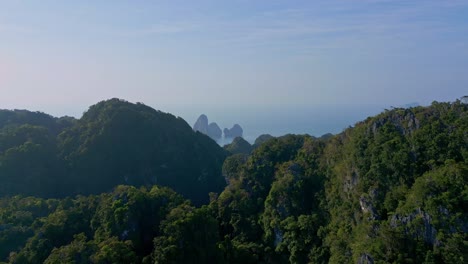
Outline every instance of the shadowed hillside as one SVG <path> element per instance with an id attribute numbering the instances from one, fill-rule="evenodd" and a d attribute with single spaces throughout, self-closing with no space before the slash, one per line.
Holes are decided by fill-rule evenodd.
<path id="1" fill-rule="evenodd" d="M 208 192 L 219 192 L 224 186 L 224 181 L 221 175 L 221 166 L 226 154 L 214 141 L 199 133 L 195 133 L 183 119 L 153 109 L 140 103 L 134 104 L 118 99 L 104 101 L 90 107 L 80 120 L 57 119 L 44 114 L 21 111 L 3 111 L 0 120 L 2 124 L 9 124 L 1 127 L 0 138 L 0 175 L 1 195 L 12 195 L 16 194 L 35 195 L 46 197 L 60 197 L 105 192 L 120 184 L 127 184 L 137 186 L 149 186 L 156 184 L 170 187 L 198 204 L 208 201 Z"/>
<path id="2" fill-rule="evenodd" d="M 206 136 L 191 132 L 191 128 L 182 120 L 144 106 L 115 99 L 95 105 L 73 126 L 64 130 L 57 140 L 45 127 L 26 125 L 13 134 L 8 130 L 2 130 L 2 135 L 20 135 L 6 142 L 17 142 L 2 154 L 2 173 L 22 172 L 29 182 L 48 174 L 32 174 L 20 161 L 41 167 L 47 159 L 44 151 L 58 154 L 57 160 L 64 163 L 65 177 L 73 181 L 73 186 L 59 185 L 80 192 L 97 192 L 123 182 L 138 185 L 165 184 L 186 195 L 202 199 L 208 190 L 218 191 L 227 182 L 224 191 L 212 194 L 208 205 L 196 207 L 172 190 L 156 186 L 140 189 L 129 186 L 119 186 L 109 193 L 61 199 L 47 199 L 17 196 L 0 198 L 0 259 L 13 263 L 463 263 L 467 261 L 468 243 L 468 106 L 459 101 L 452 103 L 434 103 L 430 106 L 387 111 L 361 122 L 337 135 L 317 138 L 306 135 L 288 135 L 261 141 L 251 153 L 243 152 L 229 156 L 221 167 L 226 153 Z M 23 186 L 25 191 L 34 186 Z M 3 192 L 14 192 L 4 187 Z"/>

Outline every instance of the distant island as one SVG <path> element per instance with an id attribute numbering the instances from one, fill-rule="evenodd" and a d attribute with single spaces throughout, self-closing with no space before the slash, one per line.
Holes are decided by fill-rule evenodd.
<path id="1" fill-rule="evenodd" d="M 229 139 L 233 139 L 237 137 L 243 137 L 243 129 L 239 124 L 235 124 L 231 129 L 225 128 L 222 132 L 217 123 L 213 122 L 209 124 L 208 118 L 205 114 L 201 114 L 193 126 L 193 130 L 209 136 L 211 138 L 215 140 L 219 140 L 224 133 L 224 137 Z"/>
<path id="2" fill-rule="evenodd" d="M 243 135 L 243 130 L 241 126 L 237 124 L 236 124 L 230 129 L 226 128 L 222 131 L 224 131 L 224 136 L 227 138 L 231 138 L 242 137 Z"/>
<path id="3" fill-rule="evenodd" d="M 217 123 L 213 122 L 208 124 L 208 117 L 204 114 L 202 114 L 197 120 L 193 127 L 193 130 L 204 134 L 207 135 L 213 139 L 216 140 L 220 139 L 222 136 L 222 132 Z"/>

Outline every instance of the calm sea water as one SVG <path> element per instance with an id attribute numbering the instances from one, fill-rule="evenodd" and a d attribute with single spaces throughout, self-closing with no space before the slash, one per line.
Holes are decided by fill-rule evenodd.
<path id="1" fill-rule="evenodd" d="M 237 123 L 244 129 L 244 138 L 252 144 L 260 134 L 270 134 L 274 136 L 281 136 L 287 134 L 309 134 L 317 137 L 327 133 L 337 134 L 341 132 L 345 129 L 366 118 L 377 114 L 383 111 L 384 107 L 376 105 L 361 105 L 345 106 L 341 105 L 337 106 L 330 105 L 328 106 L 307 106 L 249 107 L 242 107 L 237 108 L 233 107 L 198 107 L 194 106 L 178 107 L 173 107 L 170 109 L 161 109 L 162 111 L 169 112 L 175 115 L 184 118 L 192 127 L 200 114 L 207 114 L 210 123 L 215 122 L 219 125 L 221 129 L 230 128 Z M 218 143 L 222 145 L 229 143 L 233 139 L 226 139 L 222 138 Z"/>
<path id="2" fill-rule="evenodd" d="M 336 134 L 362 120 L 380 113 L 391 106 L 381 105 L 327 105 L 295 106 L 287 105 L 269 106 L 265 107 L 257 106 L 226 106 L 221 107 L 201 105 L 160 105 L 148 103 L 148 106 L 183 118 L 192 127 L 201 114 L 206 114 L 210 122 L 216 122 L 221 129 L 230 128 L 235 124 L 239 124 L 243 129 L 244 133 L 243 137 L 252 144 L 257 137 L 263 134 L 269 134 L 275 136 L 280 136 L 288 134 L 307 134 L 318 137 L 324 134 L 329 133 Z M 65 112 L 79 118 L 81 116 L 80 111 L 75 111 L 59 108 L 61 109 L 49 109 L 45 112 L 61 116 Z M 231 142 L 233 140 L 222 138 L 218 143 L 222 146 Z"/>

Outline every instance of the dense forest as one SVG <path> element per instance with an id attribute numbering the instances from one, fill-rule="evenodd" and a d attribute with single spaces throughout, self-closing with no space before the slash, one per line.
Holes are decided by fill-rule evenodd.
<path id="1" fill-rule="evenodd" d="M 208 137 L 192 130 L 184 120 L 143 105 L 113 99 L 91 106 L 81 119 L 51 117 L 44 114 L 20 110 L 0 112 L 0 262 L 11 263 L 356 263 L 467 263 L 468 254 L 468 105 L 460 101 L 449 103 L 434 102 L 429 107 L 395 108 L 360 122 L 338 134 L 317 138 L 306 135 L 288 135 L 276 138 L 265 134 L 253 145 L 239 138 L 223 149 Z"/>
<path id="2" fill-rule="evenodd" d="M 225 185 L 225 181 L 221 176 L 221 165 L 228 154 L 208 137 L 202 134 L 193 132 L 190 126 L 182 119 L 153 109 L 140 103 L 134 104 L 118 99 L 112 99 L 94 105 L 78 120 L 71 118 L 54 118 L 49 115 L 21 110 L 10 111 L 6 110 L 0 111 L 0 196 L 29 195 L 47 198 L 59 198 L 112 191 L 114 187 L 120 184 L 149 187 L 155 184 L 170 187 L 199 205 L 208 202 L 207 192 L 221 192 Z"/>

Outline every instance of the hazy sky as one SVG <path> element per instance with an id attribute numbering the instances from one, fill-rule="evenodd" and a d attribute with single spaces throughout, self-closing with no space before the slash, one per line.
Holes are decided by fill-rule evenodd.
<path id="1" fill-rule="evenodd" d="M 225 104 L 229 107 L 256 105 L 261 106 L 371 104 L 395 105 L 415 102 L 426 103 L 436 100 L 442 101 L 453 100 L 468 93 L 468 1 L 447 0 L 395 1 L 383 0 L 265 1 L 242 0 L 184 1 L 108 1 L 82 0 L 78 1 L 46 0 L 24 1 L 0 0 L 0 108 L 25 108 L 59 114 L 76 115 L 97 101 L 113 97 L 142 102 L 160 109 L 186 105 L 187 108 L 203 105 L 218 107 Z"/>

